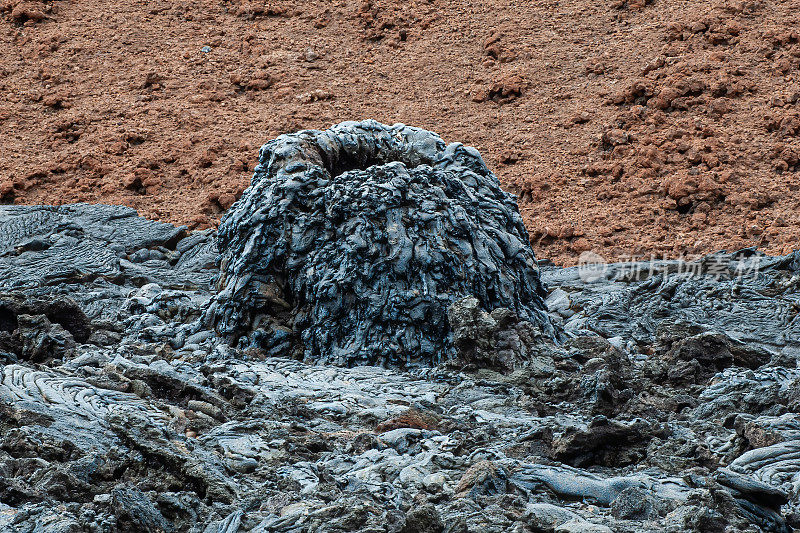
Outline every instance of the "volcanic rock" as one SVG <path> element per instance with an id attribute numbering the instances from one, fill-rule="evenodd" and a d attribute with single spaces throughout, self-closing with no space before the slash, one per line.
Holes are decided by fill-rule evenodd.
<path id="1" fill-rule="evenodd" d="M 377 323 L 383 332 L 412 326 L 451 353 L 445 361 L 412 357 L 414 367 L 346 366 L 347 358 L 296 359 L 305 349 L 303 331 L 324 332 L 323 323 L 310 322 L 311 300 L 300 306 L 294 292 L 273 292 L 282 312 L 258 320 L 275 322 L 285 333 L 277 357 L 247 344 L 223 342 L 205 320 L 227 315 L 236 335 L 256 338 L 258 329 L 223 313 L 234 303 L 214 293 L 212 279 L 220 272 L 215 231 L 194 232 L 141 218 L 126 207 L 75 205 L 55 207 L 0 206 L 0 531 L 28 533 L 75 531 L 271 532 L 438 531 L 449 533 L 528 531 L 676 531 L 743 531 L 787 533 L 800 525 L 800 423 L 797 419 L 800 347 L 800 252 L 773 258 L 752 250 L 715 254 L 693 264 L 676 261 L 599 265 L 591 271 L 542 264 L 533 283 L 517 261 L 496 262 L 514 294 L 492 294 L 481 266 L 473 271 L 474 293 L 455 283 L 428 304 L 440 303 L 448 335 L 406 318 Z M 358 274 L 380 273 L 385 291 L 397 289 L 396 275 L 386 262 Z M 429 176 L 453 170 L 418 164 L 405 172 Z M 256 231 L 247 268 L 257 268 L 262 235 Z M 379 169 L 402 176 L 397 163 L 350 171 L 359 176 Z M 221 260 L 223 282 L 238 257 L 230 248 Z M 538 294 L 549 289 L 549 310 L 518 294 Z M 274 273 L 244 274 L 239 278 L 287 281 Z M 311 250 L 293 257 L 286 247 L 284 257 L 319 259 Z M 333 344 L 342 347 L 344 332 L 334 329 Z M 561 331 L 559 338 L 548 336 L 548 321 Z M 324 250 L 339 241 L 311 240 Z M 413 234 L 427 246 L 430 234 Z"/>
<path id="2" fill-rule="evenodd" d="M 441 363 L 455 355 L 446 311 L 453 301 L 472 295 L 486 312 L 506 307 L 547 338 L 555 334 L 546 315 L 537 264 L 513 196 L 505 193 L 476 150 L 457 143 L 448 145 L 431 132 L 398 124 L 391 127 L 369 121 L 342 123 L 324 132 L 312 130 L 281 136 L 263 146 L 251 186 L 224 217 L 219 229 L 219 247 L 222 257 L 219 293 L 205 317 L 219 333 L 244 346 L 258 346 L 271 355 L 288 355 L 298 350 L 307 361 L 344 365 L 375 364 L 398 366 Z"/>

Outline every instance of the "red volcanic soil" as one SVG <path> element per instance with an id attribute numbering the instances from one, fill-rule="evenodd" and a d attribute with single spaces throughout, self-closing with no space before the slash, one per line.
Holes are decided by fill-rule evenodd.
<path id="1" fill-rule="evenodd" d="M 212 226 L 247 185 L 260 145 L 280 133 L 366 118 L 417 125 L 437 132 L 446 140 L 477 146 L 506 189 L 516 193 L 537 254 L 561 264 L 574 264 L 582 251 L 593 250 L 609 258 L 649 254 L 675 256 L 754 246 L 777 255 L 800 247 L 800 5 L 797 0 L 549 0 L 316 0 L 296 1 L 190 0 L 0 0 L 0 202 L 25 204 L 87 201 L 132 205 L 144 216 L 196 227 Z"/>

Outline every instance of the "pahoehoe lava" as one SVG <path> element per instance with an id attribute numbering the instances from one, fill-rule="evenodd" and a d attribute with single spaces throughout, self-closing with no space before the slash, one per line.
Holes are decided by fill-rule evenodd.
<path id="1" fill-rule="evenodd" d="M 800 525 L 800 252 L 773 258 L 752 249 L 716 253 L 689 263 L 677 260 L 562 268 L 534 260 L 512 198 L 501 191 L 475 152 L 422 130 L 367 122 L 285 136 L 265 145 L 252 189 L 230 213 L 219 235 L 139 218 L 131 208 L 100 205 L 0 206 L 0 532 L 36 533 L 192 532 L 251 533 L 494 533 L 789 532 Z"/>
<path id="2" fill-rule="evenodd" d="M 283 135 L 263 146 L 251 185 L 223 218 L 218 234 L 222 263 L 218 294 L 206 317 L 221 335 L 282 355 L 297 345 L 306 360 L 345 365 L 378 363 L 388 365 L 436 364 L 454 356 L 447 310 L 455 300 L 475 296 L 483 309 L 509 308 L 518 318 L 535 324 L 547 338 L 555 334 L 544 311 L 542 288 L 535 258 L 514 198 L 503 190 L 476 150 L 457 143 L 446 145 L 435 133 L 399 124 L 388 126 L 372 121 L 342 123 L 326 131 L 312 130 Z"/>

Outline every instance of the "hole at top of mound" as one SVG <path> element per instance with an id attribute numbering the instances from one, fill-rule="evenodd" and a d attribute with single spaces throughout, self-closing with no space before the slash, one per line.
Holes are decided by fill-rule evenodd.
<path id="1" fill-rule="evenodd" d="M 332 178 L 354 170 L 366 170 L 373 166 L 380 165 L 384 165 L 397 162 L 401 163 L 409 169 L 412 169 L 424 164 L 432 164 L 432 160 L 423 160 L 398 151 L 379 151 L 375 153 L 365 153 L 359 152 L 353 153 L 346 150 L 342 150 L 336 154 L 335 158 L 325 160 L 325 168 L 330 174 Z"/>
<path id="2" fill-rule="evenodd" d="M 398 162 L 410 169 L 423 165 L 432 165 L 438 157 L 444 145 L 439 146 L 435 138 L 426 138 L 418 134 L 407 137 L 403 135 L 388 135 L 383 131 L 376 134 L 368 134 L 355 138 L 351 133 L 332 138 L 318 138 L 317 145 L 326 170 L 333 177 L 355 170 L 365 170 L 376 165 L 383 165 Z"/>
<path id="3" fill-rule="evenodd" d="M 0 305 L 0 331 L 9 332 L 14 332 L 18 327 L 18 322 L 16 314 L 9 308 L 4 305 Z"/>

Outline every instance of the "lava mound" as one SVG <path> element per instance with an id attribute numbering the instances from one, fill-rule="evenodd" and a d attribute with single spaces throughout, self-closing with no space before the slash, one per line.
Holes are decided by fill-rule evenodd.
<path id="1" fill-rule="evenodd" d="M 441 363 L 455 354 L 447 311 L 452 302 L 472 295 L 487 312 L 501 307 L 513 311 L 520 320 L 532 322 L 545 337 L 554 331 L 544 311 L 543 292 L 536 261 L 514 197 L 503 190 L 476 150 L 458 143 L 446 145 L 436 133 L 399 124 L 388 126 L 372 121 L 341 123 L 326 131 L 309 130 L 280 136 L 262 147 L 251 185 L 221 221 L 218 245 L 222 256 L 217 296 L 205 315 L 208 322 L 232 343 L 261 348 L 269 355 L 295 355 L 310 361 L 341 365 L 374 364 L 401 366 Z"/>

